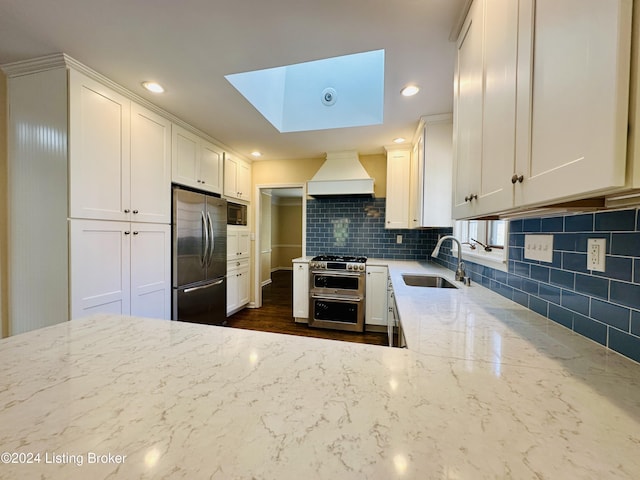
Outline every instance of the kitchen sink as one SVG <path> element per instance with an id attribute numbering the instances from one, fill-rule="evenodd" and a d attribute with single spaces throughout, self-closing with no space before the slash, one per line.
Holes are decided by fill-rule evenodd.
<path id="1" fill-rule="evenodd" d="M 409 286 L 423 287 L 434 288 L 459 288 L 454 284 L 443 277 L 432 275 L 406 274 L 401 274 L 405 284 Z"/>

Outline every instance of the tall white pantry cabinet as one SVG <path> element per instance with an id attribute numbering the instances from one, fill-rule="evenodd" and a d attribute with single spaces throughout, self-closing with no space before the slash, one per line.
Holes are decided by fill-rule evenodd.
<path id="1" fill-rule="evenodd" d="M 8 79 L 9 213 L 9 295 L 10 335 L 84 316 L 96 311 L 170 319 L 170 294 L 171 122 L 118 93 L 108 82 L 96 81 L 95 74 L 65 55 L 60 55 L 4 66 Z"/>

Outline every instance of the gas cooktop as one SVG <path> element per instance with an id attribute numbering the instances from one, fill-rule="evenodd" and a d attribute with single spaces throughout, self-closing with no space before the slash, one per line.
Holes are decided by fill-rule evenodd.
<path id="1" fill-rule="evenodd" d="M 332 255 L 320 255 L 312 258 L 312 261 L 319 262 L 332 262 L 355 263 L 366 263 L 367 257 L 361 256 Z"/>

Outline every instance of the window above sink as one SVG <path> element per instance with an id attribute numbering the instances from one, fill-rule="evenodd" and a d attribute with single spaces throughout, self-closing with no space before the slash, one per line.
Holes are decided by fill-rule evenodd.
<path id="1" fill-rule="evenodd" d="M 503 271 L 507 271 L 508 247 L 508 221 L 504 220 L 470 220 L 466 221 L 456 221 L 454 227 L 453 235 L 460 240 L 462 247 L 462 256 L 463 260 L 486 266 Z M 452 248 L 452 254 L 457 256 L 457 245 L 454 244 Z"/>

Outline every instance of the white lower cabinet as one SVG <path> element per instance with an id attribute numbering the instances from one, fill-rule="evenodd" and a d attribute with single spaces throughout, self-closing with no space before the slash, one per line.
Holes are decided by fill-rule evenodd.
<path id="1" fill-rule="evenodd" d="M 303 323 L 308 320 L 309 314 L 309 263 L 306 261 L 302 262 L 293 262 L 293 316 L 297 322 Z"/>
<path id="2" fill-rule="evenodd" d="M 382 326 L 387 327 L 387 285 L 388 269 L 384 266 L 367 266 L 366 271 L 365 315 L 365 324 L 368 325 Z"/>
<path id="3" fill-rule="evenodd" d="M 228 262 L 227 267 L 227 304 L 226 311 L 228 316 L 234 313 L 249 303 L 250 276 L 249 273 L 249 259 L 245 258 L 237 261 Z"/>
<path id="4" fill-rule="evenodd" d="M 170 259 L 171 240 L 170 225 L 90 220 L 69 220 L 70 237 L 71 319 L 97 313 L 131 314 L 137 316 L 170 319 L 171 270 Z"/>
<path id="5" fill-rule="evenodd" d="M 389 275 L 387 278 L 387 329 L 389 346 L 393 347 L 394 341 L 394 328 L 397 327 L 397 322 L 394 305 L 395 301 L 393 289 L 391 279 Z"/>
<path id="6" fill-rule="evenodd" d="M 248 257 L 250 256 L 250 232 L 247 227 L 233 226 L 228 226 L 227 231 L 227 261 L 229 262 Z"/>

